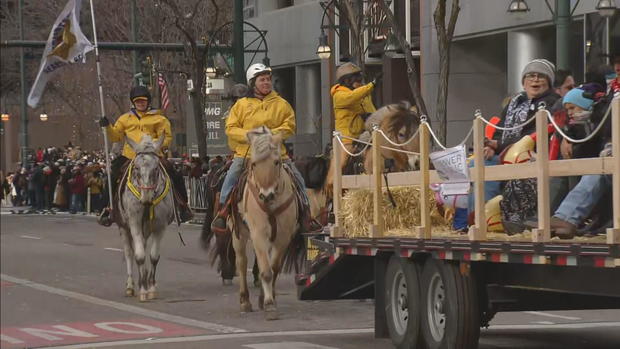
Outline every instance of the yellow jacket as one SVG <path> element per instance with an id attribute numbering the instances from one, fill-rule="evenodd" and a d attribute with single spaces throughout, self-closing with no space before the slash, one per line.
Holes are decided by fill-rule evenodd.
<path id="1" fill-rule="evenodd" d="M 371 113 L 377 111 L 371 100 L 371 93 L 375 87 L 372 82 L 353 90 L 341 85 L 337 84 L 332 87 L 331 92 L 333 100 L 335 120 L 335 130 L 346 136 L 354 138 L 358 138 L 360 134 L 364 131 L 364 122 L 361 115 L 365 113 Z M 343 143 L 351 143 L 351 140 L 343 139 Z"/>
<path id="2" fill-rule="evenodd" d="M 108 136 L 111 142 L 119 142 L 124 141 L 125 136 L 133 140 L 134 142 L 139 143 L 143 135 L 147 134 L 151 136 L 153 140 L 158 139 L 165 133 L 165 138 L 161 148 L 166 148 L 171 144 L 172 138 L 171 125 L 169 120 L 157 109 L 153 109 L 147 112 L 141 112 L 133 110 L 120 116 L 114 124 L 106 127 Z M 123 149 L 122 155 L 130 159 L 135 158 L 135 152 L 127 142 Z"/>
<path id="3" fill-rule="evenodd" d="M 235 153 L 235 157 L 243 157 L 249 154 L 248 147 L 247 132 L 264 125 L 268 128 L 275 134 L 280 134 L 284 140 L 295 134 L 296 130 L 295 116 L 292 108 L 289 103 L 273 91 L 262 100 L 251 97 L 240 98 L 232 107 L 226 121 L 226 134 L 228 138 L 228 144 L 231 150 Z M 286 158 L 286 149 L 282 145 L 282 156 Z"/>

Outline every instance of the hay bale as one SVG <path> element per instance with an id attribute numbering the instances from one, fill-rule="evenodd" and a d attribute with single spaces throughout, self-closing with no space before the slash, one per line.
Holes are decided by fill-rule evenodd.
<path id="1" fill-rule="evenodd" d="M 385 236 L 413 236 L 415 226 L 420 226 L 420 205 L 419 201 L 420 193 L 419 186 L 391 187 L 390 190 L 396 203 L 396 207 L 392 207 L 385 189 L 383 191 L 383 214 L 385 226 Z M 372 191 L 366 189 L 348 190 L 342 201 L 342 208 L 340 214 L 346 236 L 351 237 L 369 237 L 369 227 L 372 223 L 373 211 L 373 204 Z M 433 235 L 441 231 L 446 233 L 451 231 L 449 224 L 437 211 L 433 193 L 429 191 L 429 199 L 431 203 L 431 220 L 433 228 Z"/>

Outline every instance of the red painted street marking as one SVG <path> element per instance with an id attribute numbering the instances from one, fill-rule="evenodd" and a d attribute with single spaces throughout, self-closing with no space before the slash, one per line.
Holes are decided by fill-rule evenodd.
<path id="1" fill-rule="evenodd" d="M 2 280 L 1 282 L 0 280 L 0 288 L 3 287 L 13 286 L 16 284 L 6 281 Z"/>
<path id="2" fill-rule="evenodd" d="M 50 325 L 38 325 L 19 327 L 9 327 L 0 329 L 0 347 L 5 348 L 16 348 L 87 343 L 156 337 L 172 337 L 194 335 L 204 332 L 201 330 L 146 318 L 115 321 L 79 322 Z"/>

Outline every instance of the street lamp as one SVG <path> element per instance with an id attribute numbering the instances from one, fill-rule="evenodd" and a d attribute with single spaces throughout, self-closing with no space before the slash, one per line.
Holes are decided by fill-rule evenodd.
<path id="1" fill-rule="evenodd" d="M 328 44 L 328 38 L 323 29 L 322 28 L 321 33 L 321 34 L 319 38 L 319 45 L 317 49 L 317 54 L 320 59 L 329 59 L 331 55 L 331 49 L 329 45 Z"/>
<path id="2" fill-rule="evenodd" d="M 614 14 L 616 9 L 615 0 L 599 0 L 595 8 L 599 13 L 599 15 L 603 17 L 608 18 L 612 17 Z"/>
<path id="3" fill-rule="evenodd" d="M 42 113 L 41 115 L 40 113 L 40 120 L 44 122 L 48 120 L 48 115 L 46 113 Z"/>
<path id="4" fill-rule="evenodd" d="M 9 121 L 10 119 L 10 115 L 7 113 L 2 113 L 1 116 L 1 120 L 4 121 Z"/>
<path id="5" fill-rule="evenodd" d="M 516 14 L 521 13 L 525 13 L 529 11 L 530 11 L 530 9 L 525 0 L 512 0 L 509 5 L 507 12 Z"/>

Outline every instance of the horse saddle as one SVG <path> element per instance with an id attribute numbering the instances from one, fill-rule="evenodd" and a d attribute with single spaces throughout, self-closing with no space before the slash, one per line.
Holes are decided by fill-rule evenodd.
<path id="1" fill-rule="evenodd" d="M 246 166 L 231 193 L 230 198 L 226 204 L 231 206 L 229 206 L 233 223 L 233 228 L 237 237 L 239 237 L 239 224 L 244 224 L 239 211 L 238 204 L 242 201 L 247 181 L 247 176 L 249 175 L 248 166 Z M 294 193 L 297 204 L 297 208 L 300 213 L 298 216 L 298 222 L 302 227 L 305 222 L 303 221 L 310 211 L 309 203 L 304 200 L 305 194 L 303 187 L 297 180 L 290 165 L 285 163 L 283 166 L 285 171 L 288 173 L 291 178 L 294 185 Z M 276 233 L 275 224 L 275 217 L 279 212 L 275 212 L 269 215 L 269 219 L 272 229 L 270 240 L 274 242 Z"/>
<path id="2" fill-rule="evenodd" d="M 113 193 L 114 210 L 113 215 L 118 224 L 118 217 L 120 217 L 120 209 L 122 206 L 122 200 L 120 199 L 126 190 L 129 190 L 128 182 L 129 180 L 129 171 L 132 161 L 128 161 L 122 165 L 119 172 L 123 175 L 118 177 L 116 189 Z M 160 162 L 162 165 L 162 169 L 165 171 L 168 178 L 173 196 L 174 204 L 176 208 L 175 215 L 175 219 L 180 222 L 179 214 L 183 200 L 181 196 L 174 186 L 171 176 L 168 172 L 167 168 L 160 158 Z"/>

